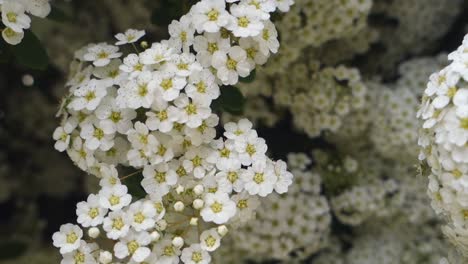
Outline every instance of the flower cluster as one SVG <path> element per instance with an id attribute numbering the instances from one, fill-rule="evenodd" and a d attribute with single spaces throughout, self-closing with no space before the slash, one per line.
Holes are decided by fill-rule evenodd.
<path id="1" fill-rule="evenodd" d="M 443 229 L 451 241 L 465 254 L 468 249 L 467 236 L 468 224 L 468 205 L 466 201 L 467 190 L 466 185 L 468 162 L 468 92 L 467 85 L 468 77 L 466 52 L 468 45 L 468 39 L 466 35 L 462 45 L 448 56 L 451 64 L 431 76 L 423 95 L 422 104 L 418 117 L 423 121 L 419 141 L 421 148 L 420 159 L 424 160 L 422 173 L 426 176 L 428 175 L 430 180 L 428 190 L 435 211 L 446 216 L 449 224 Z"/>
<path id="2" fill-rule="evenodd" d="M 89 45 L 75 53 L 77 70 L 67 85 L 71 90 L 61 106 L 62 125 L 54 131 L 55 146 L 58 151 L 66 151 L 74 163 L 83 170 L 100 178 L 100 191 L 77 205 L 78 225 L 66 224 L 53 237 L 55 246 L 59 248 L 66 263 L 110 263 L 114 257 L 129 263 L 210 263 L 210 253 L 219 247 L 221 238 L 227 233 L 227 225 L 240 226 L 255 212 L 260 197 L 265 197 L 273 193 L 285 193 L 292 182 L 292 174 L 287 171 L 285 162 L 273 161 L 266 157 L 267 145 L 247 119 L 225 124 L 224 137 L 217 138 L 216 128 L 220 119 L 212 112 L 211 102 L 220 96 L 224 85 L 235 85 L 241 77 L 247 77 L 256 65 L 263 64 L 271 53 L 276 53 L 279 45 L 275 27 L 269 19 L 274 10 L 287 11 L 293 1 L 242 1 L 235 3 L 213 0 L 203 0 L 194 5 L 188 14 L 170 24 L 169 31 L 171 38 L 140 50 L 134 44 L 144 35 L 144 31 L 130 30 L 116 35 L 118 42 L 114 45 L 103 43 Z M 103 229 L 111 243 L 85 243 L 83 228 L 91 239 L 97 238 Z M 118 46 L 131 43 L 136 52 L 123 56 Z M 130 184 L 134 178 L 138 181 L 136 185 Z M 131 173 L 119 177 L 125 170 Z"/>
<path id="3" fill-rule="evenodd" d="M 310 161 L 304 153 L 290 153 L 288 157 L 288 163 L 295 180 L 287 194 L 281 195 L 272 195 L 262 201 L 262 205 L 256 213 L 256 219 L 232 233 L 225 239 L 231 239 L 231 248 L 220 252 L 215 255 L 225 263 L 226 259 L 232 259 L 228 256 L 238 256 L 233 258 L 233 263 L 238 263 L 240 254 L 246 260 L 264 261 L 269 260 L 291 261 L 304 259 L 325 247 L 330 228 L 331 216 L 327 200 L 321 193 L 321 180 L 319 175 L 309 169 Z"/>
<path id="4" fill-rule="evenodd" d="M 20 43 L 24 37 L 24 30 L 30 29 L 31 23 L 31 19 L 30 15 L 42 18 L 47 17 L 51 11 L 50 0 L 2 0 L 0 3 L 0 9 L 2 17 L 2 22 L 5 27 L 2 31 L 2 38 L 8 43 L 12 45 L 16 45 Z"/>

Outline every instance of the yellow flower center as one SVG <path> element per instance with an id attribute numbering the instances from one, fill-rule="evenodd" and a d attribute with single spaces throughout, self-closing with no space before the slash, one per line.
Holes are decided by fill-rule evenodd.
<path id="1" fill-rule="evenodd" d="M 268 29 L 264 29 L 263 32 L 262 36 L 264 40 L 269 40 L 270 36 L 270 33 Z"/>
<path id="2" fill-rule="evenodd" d="M 223 148 L 220 152 L 220 156 L 224 158 L 228 158 L 230 155 L 230 150 L 226 148 Z"/>
<path id="3" fill-rule="evenodd" d="M 200 93 L 204 93 L 206 92 L 206 88 L 207 88 L 205 83 L 202 81 L 201 81 L 196 84 L 197 92 Z"/>
<path id="4" fill-rule="evenodd" d="M 81 264 L 85 263 L 85 256 L 82 252 L 78 251 L 77 252 L 74 256 L 74 258 L 75 264 Z"/>
<path id="5" fill-rule="evenodd" d="M 203 260 L 202 255 L 200 252 L 193 252 L 192 254 L 192 258 L 191 258 L 193 262 L 198 263 L 202 261 Z"/>
<path id="6" fill-rule="evenodd" d="M 164 156 L 167 150 L 167 149 L 164 145 L 160 144 L 162 145 L 159 145 L 158 150 L 158 155 L 160 156 Z"/>
<path id="7" fill-rule="evenodd" d="M 157 112 L 157 116 L 159 120 L 160 119 L 162 121 L 166 120 L 168 119 L 168 115 L 166 110 L 162 110 L 164 111 Z"/>
<path id="8" fill-rule="evenodd" d="M 248 18 L 244 16 L 245 17 L 242 17 L 238 18 L 238 23 L 237 23 L 239 27 L 243 27 L 244 28 L 248 27 L 248 26 L 250 22 Z"/>
<path id="9" fill-rule="evenodd" d="M 120 203 L 120 197 L 113 195 L 109 198 L 110 205 L 111 204 L 113 206 L 114 206 Z"/>
<path id="10" fill-rule="evenodd" d="M 113 220 L 112 228 L 117 230 L 121 230 L 124 226 L 124 222 L 123 222 L 122 218 L 117 218 Z"/>
<path id="11" fill-rule="evenodd" d="M 247 200 L 243 199 L 244 200 L 239 200 L 237 204 L 237 207 L 241 209 L 244 209 L 248 207 L 248 203 Z"/>
<path id="12" fill-rule="evenodd" d="M 264 182 L 264 174 L 262 173 L 255 173 L 254 177 L 253 179 L 255 183 L 259 184 L 263 182 Z"/>
<path id="13" fill-rule="evenodd" d="M 84 98 L 89 102 L 90 101 L 96 98 L 96 95 L 94 91 L 91 91 L 87 93 Z"/>
<path id="14" fill-rule="evenodd" d="M 10 12 L 6 14 L 7 20 L 12 23 L 16 23 L 17 21 L 17 14 L 13 12 Z"/>
<path id="15" fill-rule="evenodd" d="M 202 158 L 197 155 L 198 156 L 196 156 L 191 160 L 193 164 L 194 167 L 198 167 L 202 165 Z"/>
<path id="16" fill-rule="evenodd" d="M 460 121 L 460 127 L 464 129 L 468 130 L 468 118 L 462 118 Z"/>
<path id="17" fill-rule="evenodd" d="M 447 96 L 451 98 L 453 98 L 457 91 L 457 87 L 453 86 L 454 87 L 450 87 L 447 92 Z"/>
<path id="18" fill-rule="evenodd" d="M 186 112 L 188 115 L 192 115 L 197 114 L 197 107 L 193 104 L 192 103 L 188 104 L 185 108 Z"/>
<path id="19" fill-rule="evenodd" d="M 229 172 L 227 176 L 227 179 L 232 183 L 236 182 L 238 180 L 238 176 L 237 172 L 231 171 L 233 172 Z"/>
<path id="20" fill-rule="evenodd" d="M 147 95 L 148 93 L 148 91 L 147 84 L 141 84 L 143 85 L 139 85 L 138 88 L 138 93 L 140 97 L 143 97 Z"/>
<path id="21" fill-rule="evenodd" d="M 208 16 L 209 21 L 217 21 L 219 16 L 219 12 L 217 10 L 213 9 L 211 10 L 207 13 L 207 18 Z"/>
<path id="22" fill-rule="evenodd" d="M 208 49 L 207 47 L 208 52 L 210 52 L 212 54 L 217 51 L 219 50 L 217 43 L 208 43 Z"/>
<path id="23" fill-rule="evenodd" d="M 133 255 L 139 247 L 139 245 L 136 241 L 132 240 L 134 241 L 129 242 L 127 245 L 128 250 L 131 255 Z"/>
<path id="24" fill-rule="evenodd" d="M 93 208 L 89 210 L 88 215 L 89 217 L 93 219 L 97 217 L 99 214 L 99 210 L 97 208 Z"/>
<path id="25" fill-rule="evenodd" d="M 186 42 L 187 40 L 187 32 L 183 31 L 180 33 L 180 38 L 182 42 Z"/>
<path id="26" fill-rule="evenodd" d="M 216 241 L 216 239 L 214 237 L 210 235 L 211 236 L 208 236 L 205 240 L 205 244 L 209 247 L 213 247 L 215 245 Z"/>
<path id="27" fill-rule="evenodd" d="M 118 123 L 121 119 L 122 121 L 122 117 L 120 112 L 112 112 L 110 116 L 110 120 L 115 123 Z"/>
<path id="28" fill-rule="evenodd" d="M 221 203 L 215 202 L 210 206 L 210 207 L 213 212 L 216 213 L 220 213 L 223 209 L 223 205 Z"/>
<path id="29" fill-rule="evenodd" d="M 97 57 L 100 59 L 104 59 L 108 58 L 109 54 L 107 52 L 103 51 L 101 51 L 101 52 L 97 54 Z"/>
<path id="30" fill-rule="evenodd" d="M 96 128 L 95 129 L 93 135 L 96 138 L 100 140 L 104 137 L 104 131 L 102 129 Z"/>
<path id="31" fill-rule="evenodd" d="M 160 86 L 166 91 L 173 87 L 173 83 L 172 79 L 166 79 L 162 80 L 162 81 Z"/>
<path id="32" fill-rule="evenodd" d="M 137 212 L 139 213 L 135 214 L 134 218 L 134 222 L 138 223 L 139 224 L 143 223 L 144 219 L 145 221 L 145 217 L 141 212 Z"/>
<path id="33" fill-rule="evenodd" d="M 155 172 L 154 178 L 159 184 L 160 182 L 160 184 L 165 182 L 166 180 L 166 172 Z"/>
<path id="34" fill-rule="evenodd" d="M 254 155 L 256 152 L 255 146 L 251 144 L 247 144 L 246 151 L 250 156 Z"/>
<path id="35" fill-rule="evenodd" d="M 78 238 L 78 237 L 75 232 L 72 232 L 66 235 L 66 242 L 69 244 L 74 244 Z"/>
<path id="36" fill-rule="evenodd" d="M 229 58 L 227 61 L 226 65 L 229 70 L 236 70 L 237 68 L 237 61 L 233 60 L 234 59 Z"/>
<path id="37" fill-rule="evenodd" d="M 168 256 L 173 256 L 175 253 L 174 248 L 171 246 L 166 246 L 164 249 L 163 255 Z"/>

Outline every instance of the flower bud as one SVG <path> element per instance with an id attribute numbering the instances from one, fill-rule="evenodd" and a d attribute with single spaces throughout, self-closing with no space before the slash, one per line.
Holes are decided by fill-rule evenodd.
<path id="1" fill-rule="evenodd" d="M 100 230 L 98 228 L 94 227 L 93 227 L 89 229 L 88 232 L 88 236 L 94 239 L 98 237 L 100 234 Z"/>
<path id="2" fill-rule="evenodd" d="M 203 193 L 204 189 L 205 188 L 201 185 L 196 185 L 193 189 L 194 193 L 197 195 L 201 195 Z"/>
<path id="3" fill-rule="evenodd" d="M 180 212 L 184 210 L 185 206 L 183 202 L 179 201 L 174 204 L 174 209 L 176 212 Z"/>
<path id="4" fill-rule="evenodd" d="M 203 200 L 199 199 L 195 199 L 193 202 L 193 208 L 198 210 L 202 208 L 203 208 L 204 204 Z"/>
<path id="5" fill-rule="evenodd" d="M 178 236 L 176 236 L 172 241 L 172 245 L 177 248 L 181 248 L 184 244 L 184 242 L 183 238 L 182 238 Z"/>
<path id="6" fill-rule="evenodd" d="M 177 194 L 180 194 L 184 192 L 185 190 L 185 188 L 183 186 L 179 185 L 176 189 Z"/>
<path id="7" fill-rule="evenodd" d="M 218 227 L 217 230 L 218 234 L 223 237 L 228 233 L 228 228 L 224 225 L 222 225 Z"/>
<path id="8" fill-rule="evenodd" d="M 157 229 L 160 231 L 164 231 L 167 227 L 167 222 L 163 219 L 157 222 Z"/>
<path id="9" fill-rule="evenodd" d="M 150 235 L 153 242 L 159 240 L 160 236 L 159 232 L 155 231 L 153 231 Z"/>
<path id="10" fill-rule="evenodd" d="M 100 251 L 99 258 L 99 263 L 106 264 L 110 263 L 112 260 L 112 254 L 108 251 L 102 251 L 101 253 Z"/>
<path id="11" fill-rule="evenodd" d="M 190 225 L 195 226 L 199 225 L 198 224 L 198 218 L 196 217 L 192 217 L 190 221 Z"/>

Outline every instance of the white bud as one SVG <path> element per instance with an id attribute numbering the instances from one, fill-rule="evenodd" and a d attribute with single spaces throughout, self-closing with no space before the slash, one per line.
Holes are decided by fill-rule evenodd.
<path id="1" fill-rule="evenodd" d="M 111 262 L 112 260 L 112 254 L 108 251 L 102 251 L 101 253 L 100 251 L 99 258 L 99 262 L 103 264 L 107 264 Z"/>
<path id="2" fill-rule="evenodd" d="M 94 239 L 98 237 L 100 234 L 100 230 L 98 228 L 94 227 L 93 227 L 89 229 L 88 232 L 88 236 Z"/>
<path id="3" fill-rule="evenodd" d="M 218 227 L 217 230 L 218 234 L 223 237 L 228 233 L 228 228 L 224 225 L 222 225 Z"/>
<path id="4" fill-rule="evenodd" d="M 180 194 L 184 192 L 185 190 L 185 188 L 183 186 L 179 185 L 176 189 L 177 194 Z"/>
<path id="5" fill-rule="evenodd" d="M 157 222 L 157 226 L 158 230 L 163 231 L 167 228 L 167 222 L 163 219 Z"/>
<path id="6" fill-rule="evenodd" d="M 195 226 L 199 225 L 198 224 L 198 218 L 196 217 L 192 217 L 190 220 L 190 225 Z"/>
<path id="7" fill-rule="evenodd" d="M 22 76 L 22 81 L 23 85 L 28 86 L 28 87 L 33 85 L 34 83 L 34 77 L 29 74 L 26 74 Z"/>
<path id="8" fill-rule="evenodd" d="M 201 195 L 204 191 L 204 187 L 201 185 L 196 185 L 193 189 L 194 193 L 197 195 Z"/>
<path id="9" fill-rule="evenodd" d="M 193 202 L 193 208 L 198 210 L 202 208 L 203 208 L 204 204 L 203 200 L 199 199 L 195 199 Z"/>
<path id="10" fill-rule="evenodd" d="M 184 242 L 183 238 L 182 238 L 178 236 L 176 238 L 175 236 L 173 240 L 172 241 L 172 245 L 177 248 L 181 248 L 184 244 Z"/>
<path id="11" fill-rule="evenodd" d="M 178 212 L 180 212 L 184 210 L 185 206 L 183 202 L 181 201 L 179 201 L 175 203 L 174 206 L 174 210 Z"/>
<path id="12" fill-rule="evenodd" d="M 153 231 L 150 235 L 153 242 L 159 240 L 160 236 L 159 232 L 155 231 Z"/>

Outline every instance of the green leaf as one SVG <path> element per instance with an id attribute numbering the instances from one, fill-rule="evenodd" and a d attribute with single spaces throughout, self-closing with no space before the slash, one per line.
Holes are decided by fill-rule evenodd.
<path id="1" fill-rule="evenodd" d="M 16 240 L 10 239 L 12 240 L 8 240 L 0 241 L 0 260 L 6 260 L 13 259 L 19 257 L 23 255 L 27 249 L 27 247 L 26 243 Z"/>
<path id="2" fill-rule="evenodd" d="M 70 17 L 62 10 L 54 6 L 52 6 L 51 9 L 51 11 L 47 18 L 48 19 L 58 22 L 66 22 L 71 21 L 71 17 Z"/>
<path id="3" fill-rule="evenodd" d="M 142 198 L 146 197 L 146 193 L 142 187 L 141 184 L 142 179 L 143 181 L 143 176 L 141 172 L 138 173 L 127 178 L 122 181 L 127 187 L 128 189 L 128 193 L 132 195 L 132 197 L 136 200 L 142 199 Z"/>
<path id="4" fill-rule="evenodd" d="M 221 93 L 220 97 L 213 101 L 211 107 L 216 111 L 225 111 L 232 114 L 237 115 L 242 114 L 245 104 L 245 99 L 243 95 L 237 87 L 231 86 L 222 86 L 221 89 Z"/>
<path id="5" fill-rule="evenodd" d="M 255 69 L 249 74 L 250 75 L 244 78 L 243 77 L 239 78 L 239 81 L 245 83 L 251 83 L 255 80 L 256 76 L 256 69 Z"/>
<path id="6" fill-rule="evenodd" d="M 18 63 L 29 68 L 39 70 L 43 70 L 47 68 L 49 61 L 47 53 L 39 39 L 29 30 L 25 32 L 25 36 L 21 43 L 17 45 L 12 47 L 13 53 Z"/>

